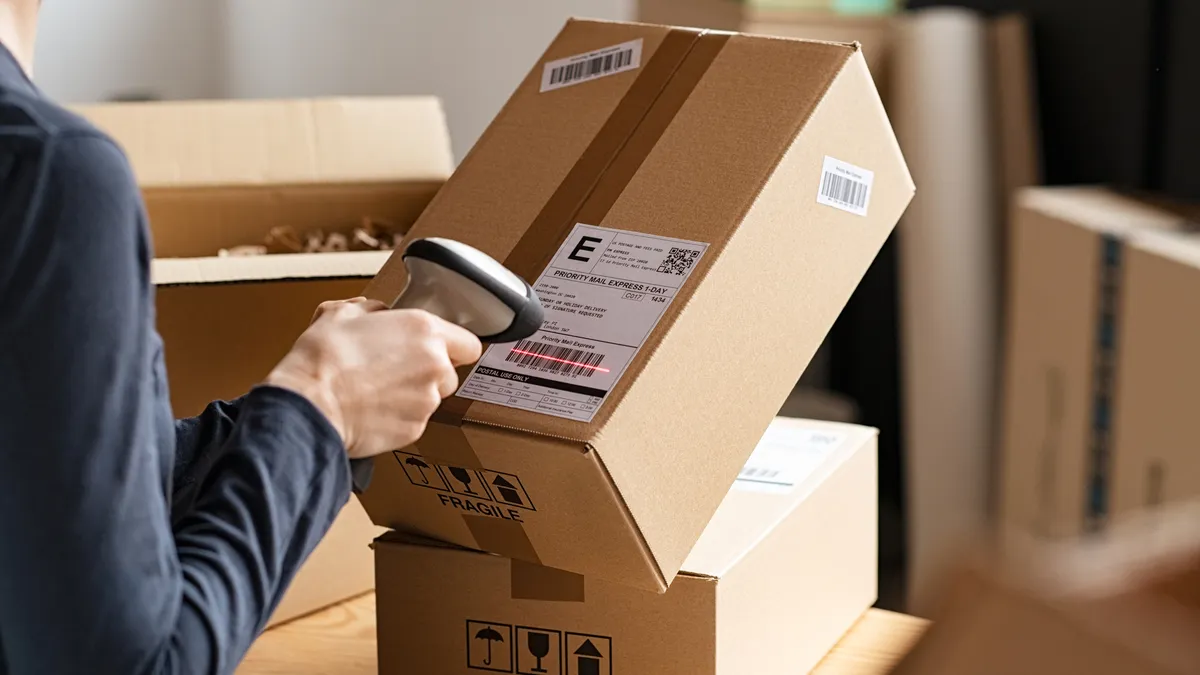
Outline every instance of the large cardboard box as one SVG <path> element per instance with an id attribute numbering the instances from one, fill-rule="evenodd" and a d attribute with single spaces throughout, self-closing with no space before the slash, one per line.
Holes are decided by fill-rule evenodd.
<path id="1" fill-rule="evenodd" d="M 825 7 L 792 5 L 784 3 L 757 3 L 734 0 L 638 0 L 637 20 L 648 23 L 685 26 L 833 42 L 859 42 L 873 77 L 886 102 L 888 98 L 889 67 L 892 44 L 892 17 L 887 14 L 855 13 L 840 14 L 830 11 L 828 1 Z"/>
<path id="2" fill-rule="evenodd" d="M 260 244 L 273 226 L 288 225 L 301 232 L 311 228 L 348 232 L 366 217 L 387 221 L 406 231 L 452 171 L 449 137 L 439 101 L 430 97 L 258 101 L 106 104 L 80 107 L 76 110 L 112 135 L 128 155 L 146 200 L 157 258 L 151 263 L 157 298 L 157 327 L 163 339 L 173 409 L 178 417 L 199 414 L 210 401 L 238 397 L 264 378 L 307 326 L 319 302 L 357 296 L 389 256 L 386 252 L 295 254 L 248 258 L 215 256 L 222 247 Z M 380 533 L 353 498 L 300 572 L 271 620 L 275 624 L 369 590 L 374 586 L 369 542 Z"/>
<path id="3" fill-rule="evenodd" d="M 1186 221 L 1173 212 L 1099 188 L 1036 188 L 1019 192 L 1012 229 L 1000 466 L 1000 516 L 1004 529 L 1054 538 L 1102 529 L 1110 518 L 1139 506 L 1200 491 L 1200 470 L 1190 444 L 1189 414 L 1197 400 L 1189 378 L 1200 374 L 1194 347 L 1200 335 L 1195 309 L 1200 292 L 1194 254 L 1188 255 L 1181 240 L 1153 238 L 1159 245 L 1140 243 L 1144 236 L 1181 229 Z"/>
<path id="4" fill-rule="evenodd" d="M 662 595 L 608 582 L 580 578 L 483 553 L 424 543 L 393 534 L 385 535 L 376 545 L 379 664 L 383 674 L 467 675 L 480 672 L 561 675 L 620 675 L 632 673 L 686 673 L 690 675 L 788 675 L 810 671 L 876 598 L 876 431 L 864 427 L 780 418 L 772 424 L 668 591 Z"/>
<path id="5" fill-rule="evenodd" d="M 667 588 L 909 201 L 913 185 L 860 50 L 854 46 L 622 23 L 570 21 L 409 233 L 409 237 L 443 236 L 477 246 L 535 285 L 548 310 L 543 329 L 527 342 L 491 346 L 414 446 L 379 459 L 364 504 L 376 523 L 399 531 L 660 592 Z M 368 289 L 367 295 L 390 302 L 407 283 L 403 261 L 394 254 Z"/>

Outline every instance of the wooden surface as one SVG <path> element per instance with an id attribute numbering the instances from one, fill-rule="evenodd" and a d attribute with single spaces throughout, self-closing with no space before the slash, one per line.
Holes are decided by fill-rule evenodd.
<path id="1" fill-rule="evenodd" d="M 377 675 L 375 631 L 375 599 L 372 593 L 330 609 L 273 629 L 260 637 L 238 671 L 238 675 Z M 924 621 L 903 615 L 871 609 L 815 671 L 815 675 L 883 675 L 914 643 L 926 626 Z"/>

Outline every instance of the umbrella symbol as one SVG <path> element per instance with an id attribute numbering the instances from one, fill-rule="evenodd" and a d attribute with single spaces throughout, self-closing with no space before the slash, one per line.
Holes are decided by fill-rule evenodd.
<path id="1" fill-rule="evenodd" d="M 504 642 L 504 639 L 500 633 L 491 628 L 486 628 L 476 632 L 475 639 L 484 639 L 487 643 L 487 656 L 483 663 L 484 666 L 491 665 L 492 653 L 492 642 Z"/>
<path id="2" fill-rule="evenodd" d="M 405 464 L 417 467 L 421 475 L 424 485 L 429 485 L 429 481 L 425 475 L 424 470 L 430 468 L 430 466 L 419 458 L 413 457 L 409 457 L 405 460 Z"/>

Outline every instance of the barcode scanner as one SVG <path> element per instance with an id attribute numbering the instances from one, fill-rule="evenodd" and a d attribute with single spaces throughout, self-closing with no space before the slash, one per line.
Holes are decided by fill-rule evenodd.
<path id="1" fill-rule="evenodd" d="M 401 255 L 409 276 L 408 284 L 393 305 L 393 309 L 422 309 L 472 332 L 484 342 L 495 343 L 515 342 L 532 336 L 542 325 L 544 310 L 535 291 L 527 282 L 481 251 L 457 241 L 439 238 L 424 238 L 412 241 Z"/>

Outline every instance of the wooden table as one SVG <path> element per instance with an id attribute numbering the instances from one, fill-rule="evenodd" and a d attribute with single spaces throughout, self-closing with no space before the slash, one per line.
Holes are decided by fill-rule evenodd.
<path id="1" fill-rule="evenodd" d="M 238 671 L 238 675 L 377 675 L 375 627 L 375 599 L 372 593 L 276 628 L 261 636 Z M 871 609 L 815 671 L 815 675 L 883 675 L 914 643 L 926 626 L 925 621 L 903 615 Z"/>

